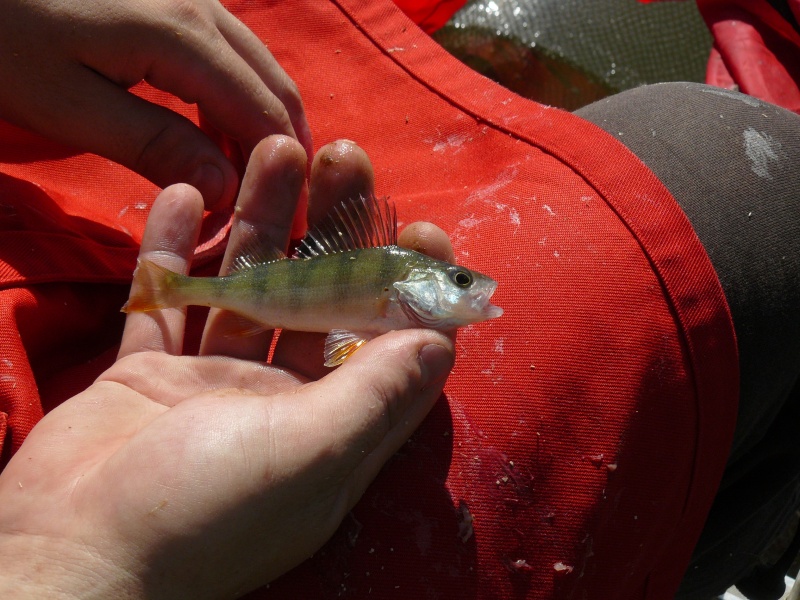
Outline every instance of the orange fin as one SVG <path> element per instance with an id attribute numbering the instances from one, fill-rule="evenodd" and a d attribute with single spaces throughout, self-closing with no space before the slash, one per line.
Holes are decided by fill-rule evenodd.
<path id="1" fill-rule="evenodd" d="M 325 361 L 324 366 L 329 367 L 339 366 L 367 341 L 367 337 L 346 330 L 334 329 L 329 334 L 325 342 L 324 355 Z"/>
<path id="2" fill-rule="evenodd" d="M 226 331 L 224 336 L 233 338 L 240 337 L 251 337 L 267 331 L 265 327 L 247 318 L 234 313 L 228 313 L 228 319 L 225 325 Z"/>
<path id="3" fill-rule="evenodd" d="M 122 307 L 121 311 L 126 313 L 151 311 L 172 306 L 169 301 L 172 284 L 180 275 L 148 260 L 139 260 L 134 275 L 129 301 Z"/>

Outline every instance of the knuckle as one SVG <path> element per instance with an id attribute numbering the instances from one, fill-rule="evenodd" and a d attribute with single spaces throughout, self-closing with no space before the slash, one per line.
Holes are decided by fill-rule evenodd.
<path id="1" fill-rule="evenodd" d="M 284 104 L 290 109 L 298 109 L 302 110 L 302 101 L 299 89 L 295 82 L 287 75 L 285 75 L 283 84 L 284 90 L 283 97 Z"/>
<path id="2" fill-rule="evenodd" d="M 276 96 L 270 94 L 267 100 L 267 108 L 264 113 L 266 117 L 272 124 L 276 131 L 287 134 L 293 131 L 290 116 L 286 106 L 281 99 Z"/>
<path id="3" fill-rule="evenodd" d="M 172 119 L 161 127 L 153 131 L 141 141 L 138 152 L 134 158 L 132 166 L 133 170 L 161 180 L 154 180 L 156 184 L 163 186 L 172 182 L 159 177 L 159 174 L 184 174 L 191 162 L 191 156 L 187 156 L 187 148 L 191 149 L 194 155 L 198 145 L 195 140 L 196 136 L 193 125 L 182 118 Z"/>
<path id="4" fill-rule="evenodd" d="M 406 407 L 414 394 L 420 387 L 420 375 L 418 366 L 403 365 L 403 367 L 395 369 L 376 380 L 369 383 L 367 389 L 367 393 L 374 407 L 373 414 L 375 429 L 382 437 L 401 423 Z"/>
<path id="5" fill-rule="evenodd" d="M 203 4 L 189 0 L 169 0 L 167 11 L 174 21 L 185 25 L 195 26 L 199 25 L 206 27 L 210 20 Z"/>
<path id="6" fill-rule="evenodd" d="M 386 382 L 372 383 L 368 386 L 367 395 L 371 402 L 373 408 L 371 417 L 375 422 L 372 431 L 381 438 L 385 436 L 394 426 L 396 422 L 396 412 L 393 408 L 396 396 L 395 390 L 386 385 Z"/>

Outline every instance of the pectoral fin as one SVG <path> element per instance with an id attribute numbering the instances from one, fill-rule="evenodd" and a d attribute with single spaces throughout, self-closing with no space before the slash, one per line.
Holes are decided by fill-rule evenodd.
<path id="1" fill-rule="evenodd" d="M 324 355 L 326 367 L 333 367 L 341 364 L 360 347 L 367 342 L 367 338 L 361 334 L 354 333 L 346 330 L 336 329 L 330 332 L 325 342 Z"/>

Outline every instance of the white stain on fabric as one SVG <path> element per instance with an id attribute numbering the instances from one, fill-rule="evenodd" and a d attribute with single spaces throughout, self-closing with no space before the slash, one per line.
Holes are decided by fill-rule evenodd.
<path id="1" fill-rule="evenodd" d="M 477 219 L 472 216 L 461 220 L 458 222 L 458 226 L 466 229 L 470 229 L 482 223 L 486 219 Z"/>
<path id="2" fill-rule="evenodd" d="M 743 133 L 745 154 L 746 154 L 751 163 L 751 170 L 760 177 L 771 180 L 775 177 L 769 172 L 771 167 L 777 167 L 782 153 L 780 143 L 764 132 L 759 132 L 749 126 Z"/>
<path id="3" fill-rule="evenodd" d="M 463 144 L 470 139 L 466 134 L 452 134 L 447 136 L 445 140 L 435 143 L 433 147 L 433 152 L 441 153 L 449 148 L 453 149 L 453 154 L 460 152 L 463 148 Z"/>
<path id="4" fill-rule="evenodd" d="M 555 216 L 555 213 L 549 205 L 545 204 L 541 206 L 548 214 L 550 217 Z"/>
<path id="5" fill-rule="evenodd" d="M 465 205 L 469 205 L 477 201 L 495 201 L 494 196 L 501 190 L 510 184 L 516 178 L 518 171 L 515 165 L 507 168 L 499 174 L 497 178 L 493 183 L 476 190 L 471 193 L 465 201 Z"/>

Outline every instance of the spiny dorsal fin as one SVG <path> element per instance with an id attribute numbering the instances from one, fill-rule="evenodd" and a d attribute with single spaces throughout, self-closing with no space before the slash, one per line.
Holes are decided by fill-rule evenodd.
<path id="1" fill-rule="evenodd" d="M 238 256 L 236 256 L 228 270 L 228 274 L 250 269 L 262 264 L 279 261 L 286 258 L 286 254 L 278 248 L 274 247 L 266 249 L 259 245 L 257 239 L 251 239 L 243 245 Z"/>
<path id="2" fill-rule="evenodd" d="M 299 258 L 308 258 L 360 249 L 396 245 L 397 239 L 397 221 L 395 207 L 385 198 L 378 199 L 373 196 L 366 197 L 360 196 L 343 202 L 338 206 L 317 226 L 309 230 L 306 236 L 298 245 L 294 257 Z"/>

